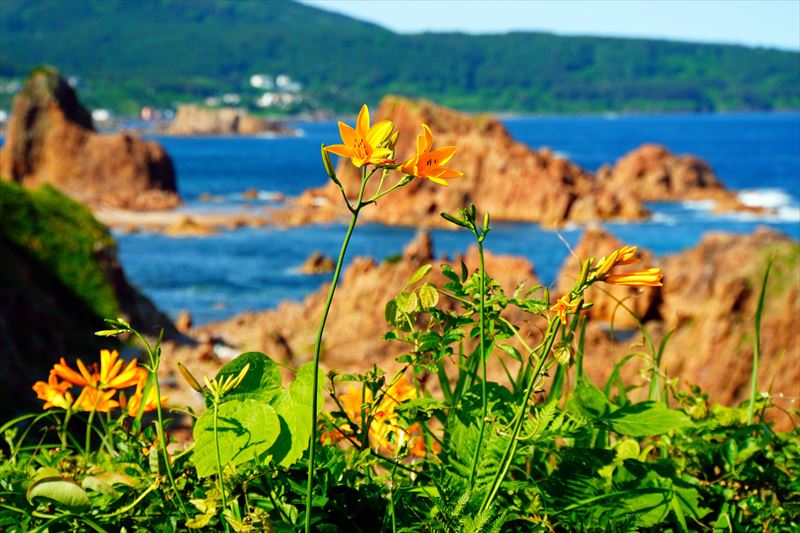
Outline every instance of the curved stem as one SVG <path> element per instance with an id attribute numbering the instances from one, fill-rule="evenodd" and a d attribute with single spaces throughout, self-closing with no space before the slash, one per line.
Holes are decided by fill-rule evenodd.
<path id="1" fill-rule="evenodd" d="M 543 341 L 538 363 L 531 377 L 521 403 L 513 421 L 513 428 L 509 443 L 505 450 L 498 469 L 492 482 L 489 491 L 483 501 L 479 513 L 484 513 L 491 505 L 509 469 L 518 445 L 518 439 L 523 423 L 526 418 L 527 408 L 538 376 L 542 369 L 554 342 L 561 324 L 559 318 L 553 318 L 550 323 L 548 333 Z"/>
<path id="2" fill-rule="evenodd" d="M 316 339 L 315 348 L 312 393 L 311 428 L 310 435 L 305 520 L 305 533 L 311 533 L 311 514 L 314 470 L 315 466 L 316 434 L 316 425 L 318 404 L 319 374 L 319 367 L 321 347 L 324 329 L 338 282 L 347 248 L 356 224 L 360 210 L 363 206 L 363 197 L 366 184 L 369 178 L 366 167 L 362 167 L 362 180 L 357 202 L 344 238 L 337 261 Z"/>
<path id="3" fill-rule="evenodd" d="M 478 250 L 480 262 L 480 292 L 479 313 L 480 317 L 479 332 L 479 350 L 482 367 L 482 381 L 481 385 L 482 413 L 479 434 L 469 482 L 469 486 L 473 486 L 477 470 L 488 413 L 487 382 L 487 365 L 485 349 L 485 269 L 482 239 L 476 232 Z"/>

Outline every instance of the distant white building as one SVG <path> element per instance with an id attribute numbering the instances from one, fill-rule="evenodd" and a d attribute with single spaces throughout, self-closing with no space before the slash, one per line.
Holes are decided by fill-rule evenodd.
<path id="1" fill-rule="evenodd" d="M 241 95 L 234 93 L 227 93 L 222 95 L 222 102 L 228 105 L 238 105 L 241 101 Z"/>
<path id="2" fill-rule="evenodd" d="M 99 123 L 106 122 L 110 120 L 112 116 L 111 112 L 107 109 L 99 108 L 93 110 L 91 114 L 93 121 Z"/>
<path id="3" fill-rule="evenodd" d="M 257 89 L 270 90 L 274 88 L 274 82 L 272 76 L 265 74 L 255 74 L 250 77 L 249 82 L 251 86 Z"/>

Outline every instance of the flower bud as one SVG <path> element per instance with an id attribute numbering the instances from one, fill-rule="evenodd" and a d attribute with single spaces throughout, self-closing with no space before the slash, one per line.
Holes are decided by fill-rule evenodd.
<path id="1" fill-rule="evenodd" d="M 556 361 L 562 366 L 566 365 L 570 362 L 571 358 L 571 350 L 568 344 L 560 344 L 554 351 L 553 356 Z"/>
<path id="2" fill-rule="evenodd" d="M 328 176 L 335 184 L 341 188 L 342 186 L 337 177 L 333 163 L 329 153 L 325 150 L 325 146 L 323 143 L 321 146 L 321 154 L 323 162 L 324 167 Z"/>

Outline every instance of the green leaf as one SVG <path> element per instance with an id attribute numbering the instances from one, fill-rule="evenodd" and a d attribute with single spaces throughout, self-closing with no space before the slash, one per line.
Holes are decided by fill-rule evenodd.
<path id="1" fill-rule="evenodd" d="M 398 305 L 395 299 L 390 299 L 386 304 L 384 312 L 385 319 L 388 324 L 393 326 L 396 324 L 397 320 Z"/>
<path id="2" fill-rule="evenodd" d="M 570 409 L 576 411 L 582 416 L 593 419 L 597 419 L 608 413 L 611 409 L 611 404 L 603 393 L 592 384 L 585 380 L 580 380 L 576 386 L 575 390 L 569 404 Z"/>
<path id="3" fill-rule="evenodd" d="M 222 368 L 218 373 L 215 379 L 219 380 L 227 376 L 236 377 L 245 365 L 250 364 L 248 372 L 240 384 L 233 390 L 223 397 L 223 403 L 231 400 L 251 398 L 261 400 L 269 404 L 272 399 L 281 393 L 281 379 L 278 366 L 265 354 L 258 352 L 247 352 L 236 357 Z"/>
<path id="4" fill-rule="evenodd" d="M 398 303 L 401 311 L 407 314 L 411 314 L 416 312 L 420 310 L 420 302 L 417 293 L 413 292 L 409 294 L 402 293 L 398 297 Z M 406 297 L 400 303 L 400 296 L 404 296 L 402 295 L 405 294 Z"/>
<path id="5" fill-rule="evenodd" d="M 419 299 L 421 305 L 423 309 L 430 309 L 436 306 L 439 300 L 439 294 L 437 290 L 433 285 L 426 283 L 418 289 Z"/>
<path id="6" fill-rule="evenodd" d="M 300 368 L 288 391 L 284 390 L 278 398 L 273 402 L 273 406 L 281 419 L 281 431 L 278 439 L 270 451 L 281 466 L 287 467 L 292 465 L 301 457 L 308 446 L 311 433 L 311 429 L 309 423 L 311 415 L 313 398 L 313 362 L 308 362 Z M 317 413 L 321 410 L 324 400 L 321 388 L 317 392 Z M 320 369 L 318 378 L 320 383 L 324 380 L 324 374 Z"/>
<path id="7" fill-rule="evenodd" d="M 26 496 L 29 503 L 34 504 L 34 499 L 41 497 L 54 501 L 62 506 L 72 510 L 84 509 L 90 507 L 90 502 L 87 494 L 83 488 L 74 481 L 54 476 L 48 476 L 36 479 L 29 487 Z"/>
<path id="8" fill-rule="evenodd" d="M 501 344 L 497 344 L 498 347 L 508 354 L 517 361 L 522 361 L 522 357 L 518 350 L 514 347 L 510 345 Z"/>
<path id="9" fill-rule="evenodd" d="M 271 447 L 278 437 L 281 425 L 278 416 L 273 408 L 262 401 L 248 398 L 229 400 L 219 405 L 218 426 L 219 455 L 223 467 L 230 465 L 234 466 L 257 458 Z M 214 430 L 214 411 L 210 408 L 198 418 L 193 433 L 195 444 L 192 459 L 197 469 L 198 477 L 206 477 L 217 473 L 217 460 Z"/>
<path id="10" fill-rule="evenodd" d="M 432 264 L 425 264 L 418 269 L 411 278 L 406 287 L 408 287 L 414 284 L 419 281 L 427 275 L 432 269 Z"/>
<path id="11" fill-rule="evenodd" d="M 692 421 L 681 411 L 670 409 L 660 402 L 642 402 L 626 406 L 609 415 L 605 420 L 615 432 L 626 436 L 637 437 L 654 436 L 663 434 L 675 429 L 681 429 L 693 426 Z"/>

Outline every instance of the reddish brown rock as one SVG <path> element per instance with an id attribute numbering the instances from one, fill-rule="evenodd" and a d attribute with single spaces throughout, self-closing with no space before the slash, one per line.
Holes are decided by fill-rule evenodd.
<path id="1" fill-rule="evenodd" d="M 138 139 L 128 134 L 112 135 L 100 135 L 94 131 L 89 113 L 80 104 L 74 91 L 53 68 L 41 68 L 33 73 L 15 98 L 5 143 L 0 154 L 0 175 L 30 188 L 49 182 L 77 200 L 94 206 L 102 204 L 129 209 L 162 209 L 176 206 L 180 201 L 176 191 L 175 175 L 172 163 L 165 151 L 156 143 Z"/>
<path id="2" fill-rule="evenodd" d="M 663 146 L 655 144 L 645 144 L 627 154 L 618 160 L 613 168 L 607 165 L 598 170 L 597 178 L 612 189 L 629 191 L 637 197 L 645 201 L 715 200 L 725 206 L 734 207 L 740 205 L 735 195 L 726 189 L 717 178 L 708 163 L 692 155 L 674 155 Z"/>
<path id="3" fill-rule="evenodd" d="M 283 123 L 264 119 L 248 114 L 245 109 L 228 107 L 218 108 L 209 108 L 196 105 L 180 105 L 173 120 L 163 132 L 168 135 L 184 136 L 225 135 L 257 135 L 261 134 L 290 135 L 296 134 L 295 130 L 286 127 Z"/>
<path id="4" fill-rule="evenodd" d="M 492 214 L 493 220 L 537 222 L 547 226 L 559 226 L 569 221 L 582 222 L 615 218 L 630 220 L 643 218 L 648 214 L 638 199 L 624 189 L 620 192 L 606 186 L 576 165 L 545 150 L 537 151 L 513 140 L 503 125 L 495 118 L 486 115 L 472 116 L 442 107 L 425 100 L 414 101 L 396 97 L 385 97 L 374 114 L 373 121 L 388 119 L 393 120 L 400 136 L 397 146 L 398 161 L 411 156 L 422 124 L 428 124 L 434 132 L 434 147 L 457 145 L 458 151 L 448 166 L 463 172 L 465 177 L 452 180 L 447 188 L 423 179 L 417 179 L 384 199 L 378 205 L 364 208 L 363 219 L 389 224 L 423 226 L 447 226 L 439 215 L 441 211 L 452 212 L 473 202 Z M 337 187 L 331 183 L 325 187 L 308 191 L 295 201 L 295 209 L 280 213 L 276 219 L 292 224 L 327 221 L 348 215 Z M 341 160 L 338 167 L 338 175 L 350 195 L 355 195 L 359 177 L 349 161 Z M 393 172 L 385 183 L 392 184 L 401 177 Z"/>
<path id="5" fill-rule="evenodd" d="M 313 252 L 307 259 L 300 268 L 300 272 L 306 274 L 318 274 L 331 272 L 335 269 L 335 264 L 334 260 L 327 256 L 326 256 L 319 252 Z"/>

